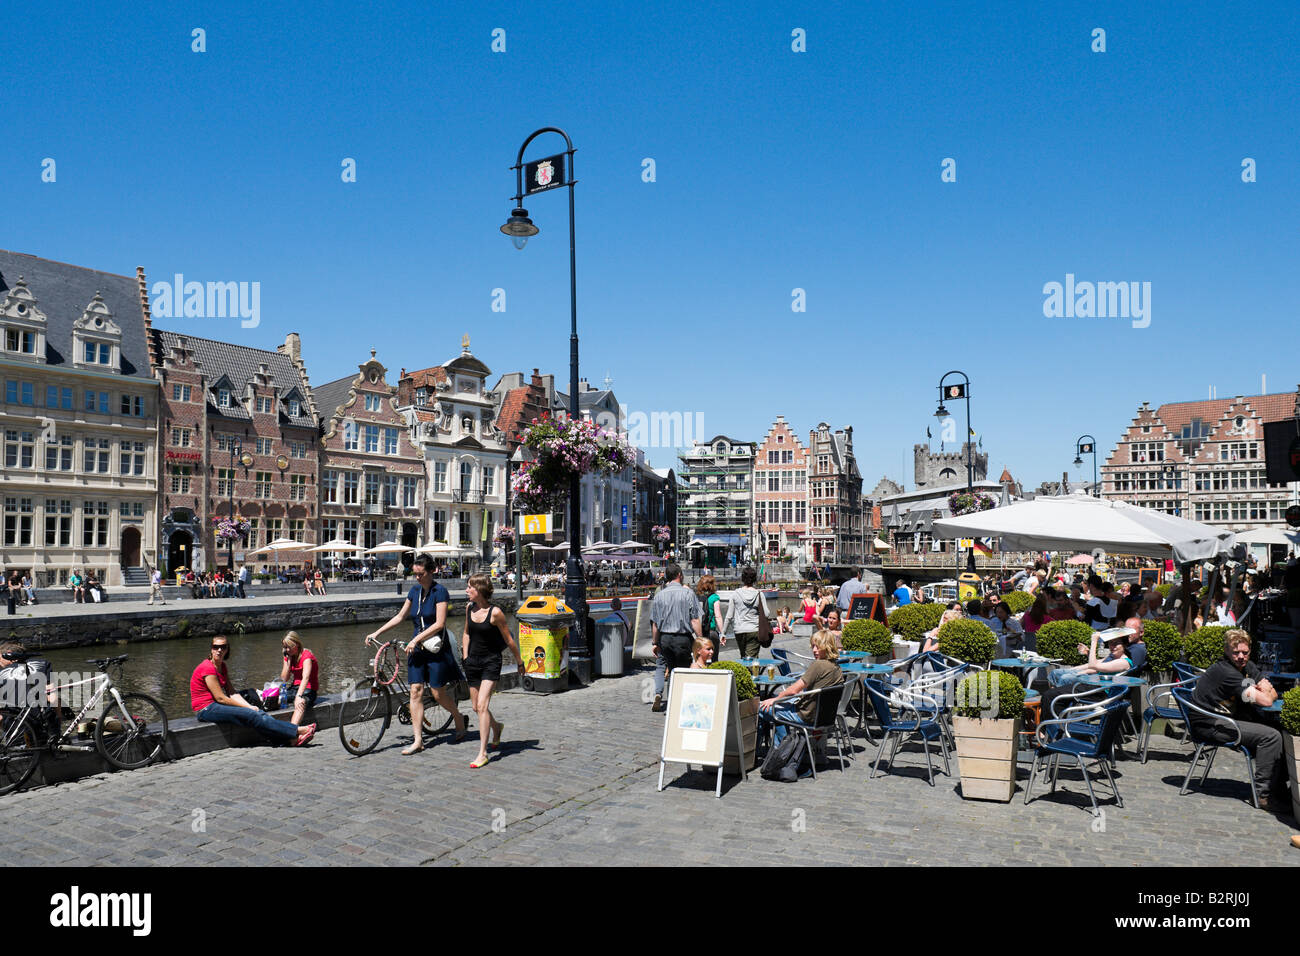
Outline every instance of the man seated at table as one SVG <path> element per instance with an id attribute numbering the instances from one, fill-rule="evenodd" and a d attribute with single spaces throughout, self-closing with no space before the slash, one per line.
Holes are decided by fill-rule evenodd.
<path id="1" fill-rule="evenodd" d="M 1277 807 L 1284 807 L 1289 800 L 1282 738 L 1279 730 L 1261 721 L 1264 716 L 1253 708 L 1268 707 L 1278 699 L 1277 692 L 1255 663 L 1250 660 L 1252 638 L 1245 630 L 1233 628 L 1224 637 L 1225 655 L 1198 678 L 1191 700 L 1197 706 L 1233 719 L 1240 730 L 1242 743 L 1253 755 L 1255 762 L 1255 782 L 1261 808 L 1267 810 L 1274 796 Z M 1230 725 L 1193 711 L 1192 726 L 1196 737 L 1222 743 L 1233 741 L 1236 736 Z"/>
<path id="2" fill-rule="evenodd" d="M 833 660 L 836 653 L 834 637 L 827 631 L 821 630 L 812 637 L 812 647 L 814 658 L 795 682 L 782 689 L 776 696 L 760 702 L 759 720 L 761 724 L 771 723 L 773 715 L 812 727 L 816 717 L 818 701 L 816 696 L 810 696 L 795 703 L 780 703 L 784 699 L 808 691 L 814 691 L 840 683 L 845 679 L 839 667 Z M 773 736 L 773 745 L 779 744 L 787 732 L 786 727 L 777 724 Z"/>

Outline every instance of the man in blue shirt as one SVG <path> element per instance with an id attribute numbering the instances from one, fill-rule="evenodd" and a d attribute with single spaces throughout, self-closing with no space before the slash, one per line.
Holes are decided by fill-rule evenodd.
<path id="1" fill-rule="evenodd" d="M 860 568 L 852 568 L 852 578 L 842 584 L 838 592 L 837 605 L 846 616 L 851 606 L 852 596 L 856 594 L 867 593 L 867 588 L 860 580 Z"/>
<path id="2" fill-rule="evenodd" d="M 905 606 L 912 603 L 912 595 L 911 588 L 900 578 L 896 583 L 896 590 L 892 593 L 897 606 Z"/>

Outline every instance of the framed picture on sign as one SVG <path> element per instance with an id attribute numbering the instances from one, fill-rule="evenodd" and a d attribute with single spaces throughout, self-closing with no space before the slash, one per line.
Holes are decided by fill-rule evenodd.
<path id="1" fill-rule="evenodd" d="M 664 770 L 668 763 L 684 763 L 717 768 L 715 795 L 720 797 L 724 758 L 728 748 L 728 736 L 732 737 L 733 753 L 743 753 L 738 703 L 733 676 L 729 670 L 679 668 L 671 672 L 669 679 L 667 713 L 661 750 L 658 791 L 664 788 Z M 742 779 L 746 777 L 743 761 L 741 767 Z"/>
<path id="2" fill-rule="evenodd" d="M 883 595 L 869 592 L 852 595 L 847 620 L 871 619 L 886 623 Z"/>

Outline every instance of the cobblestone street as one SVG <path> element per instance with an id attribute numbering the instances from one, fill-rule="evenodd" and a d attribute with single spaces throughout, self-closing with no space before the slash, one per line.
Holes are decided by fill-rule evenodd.
<path id="1" fill-rule="evenodd" d="M 655 793 L 662 718 L 641 701 L 649 670 L 548 698 L 509 692 L 494 699 L 496 715 L 506 724 L 502 755 L 480 771 L 469 770 L 476 738 L 454 746 L 446 735 L 421 755 L 402 757 L 403 728 L 394 723 L 379 750 L 361 759 L 348 756 L 331 729 L 305 749 L 239 748 L 0 798 L 11 840 L 9 864 L 435 864 L 848 864 L 1207 865 L 1241 861 L 1256 865 L 1295 865 L 1300 855 L 1289 843 L 1294 821 L 1249 808 L 1243 760 L 1228 752 L 1219 756 L 1206 792 L 1177 796 L 1189 752 L 1173 739 L 1156 737 L 1148 765 L 1121 758 L 1117 776 L 1126 807 L 1105 804 L 1104 822 L 1094 823 L 1078 774 L 1062 774 L 1064 790 L 1052 798 L 1040 784 L 1027 807 L 1021 790 L 1008 805 L 961 800 L 955 779 L 937 774 L 935 788 L 927 787 L 920 750 L 900 753 L 897 773 L 867 779 L 876 746 L 855 736 L 856 758 L 842 774 L 834 761 L 819 777 L 792 784 L 725 778 L 723 799 L 713 797 L 713 775 L 669 765 L 665 792 Z"/>

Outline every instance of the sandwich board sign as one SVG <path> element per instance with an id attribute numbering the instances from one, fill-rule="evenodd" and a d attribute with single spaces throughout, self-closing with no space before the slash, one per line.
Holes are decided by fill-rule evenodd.
<path id="1" fill-rule="evenodd" d="M 724 759 L 729 738 L 733 738 L 735 753 L 743 753 L 738 700 L 733 676 L 729 670 L 696 669 L 679 667 L 670 672 L 667 711 L 661 750 L 658 791 L 663 791 L 665 766 L 669 763 L 697 764 L 717 768 L 715 796 L 720 798 Z M 740 762 L 742 779 L 748 779 L 743 758 Z"/>

